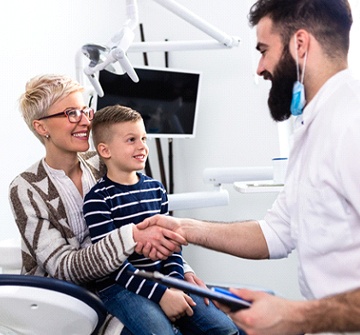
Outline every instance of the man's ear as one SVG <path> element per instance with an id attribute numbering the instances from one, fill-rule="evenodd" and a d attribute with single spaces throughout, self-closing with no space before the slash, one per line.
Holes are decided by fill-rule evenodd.
<path id="1" fill-rule="evenodd" d="M 97 150 L 100 156 L 105 159 L 111 158 L 111 152 L 107 144 L 103 143 L 99 143 L 97 146 Z"/>
<path id="2" fill-rule="evenodd" d="M 44 122 L 38 120 L 34 120 L 32 123 L 32 125 L 35 130 L 39 135 L 43 137 L 50 134 L 49 133 L 48 130 Z"/>
<path id="3" fill-rule="evenodd" d="M 299 29 L 295 34 L 295 36 L 293 38 L 294 40 L 296 35 L 296 37 L 295 43 L 296 50 L 293 51 L 298 53 L 299 60 L 305 57 L 305 56 L 309 49 L 310 40 L 310 36 L 309 32 L 304 29 Z"/>

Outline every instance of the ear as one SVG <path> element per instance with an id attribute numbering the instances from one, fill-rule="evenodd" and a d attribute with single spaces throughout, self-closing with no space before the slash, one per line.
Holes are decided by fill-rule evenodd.
<path id="1" fill-rule="evenodd" d="M 297 52 L 298 54 L 299 60 L 304 58 L 309 49 L 310 43 L 310 36 L 309 32 L 303 29 L 299 29 L 294 35 L 291 41 L 291 45 L 292 45 L 294 49 L 294 53 Z"/>
<path id="2" fill-rule="evenodd" d="M 97 146 L 97 150 L 99 154 L 102 158 L 107 159 L 111 158 L 111 152 L 107 144 L 103 143 L 99 143 Z"/>
<path id="3" fill-rule="evenodd" d="M 43 137 L 47 135 L 49 135 L 48 129 L 47 129 L 45 124 L 40 120 L 34 120 L 32 123 L 32 125 L 34 129 L 39 135 Z"/>

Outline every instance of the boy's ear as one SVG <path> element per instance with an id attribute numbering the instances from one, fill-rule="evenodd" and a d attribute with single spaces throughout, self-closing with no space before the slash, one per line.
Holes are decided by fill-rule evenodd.
<path id="1" fill-rule="evenodd" d="M 111 157 L 111 152 L 107 144 L 103 143 L 99 143 L 97 147 L 97 150 L 99 154 L 102 158 L 107 159 Z"/>

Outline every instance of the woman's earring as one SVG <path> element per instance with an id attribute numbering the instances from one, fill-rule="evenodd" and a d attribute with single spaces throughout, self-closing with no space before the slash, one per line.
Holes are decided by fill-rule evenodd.
<path id="1" fill-rule="evenodd" d="M 48 135 L 47 133 L 45 136 L 46 139 L 49 139 L 50 137 L 49 133 Z"/>

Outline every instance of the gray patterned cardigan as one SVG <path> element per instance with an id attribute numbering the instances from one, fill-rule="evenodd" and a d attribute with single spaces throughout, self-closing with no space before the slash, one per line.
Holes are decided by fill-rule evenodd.
<path id="1" fill-rule="evenodd" d="M 42 162 L 39 161 L 14 179 L 10 186 L 9 194 L 10 202 L 16 223 L 19 229 L 22 241 L 22 258 L 23 262 L 22 273 L 31 275 L 48 276 L 72 282 L 84 286 L 96 279 L 116 271 L 134 250 L 135 244 L 132 237 L 132 226 L 126 226 L 112 232 L 96 244 L 82 250 L 78 241 L 70 227 L 63 201 L 51 178 L 47 173 Z M 96 180 L 105 173 L 105 168 L 94 151 L 83 154 L 79 154 L 79 158 L 89 167 Z M 124 326 L 116 319 L 109 316 L 98 334 L 118 335 Z"/>

